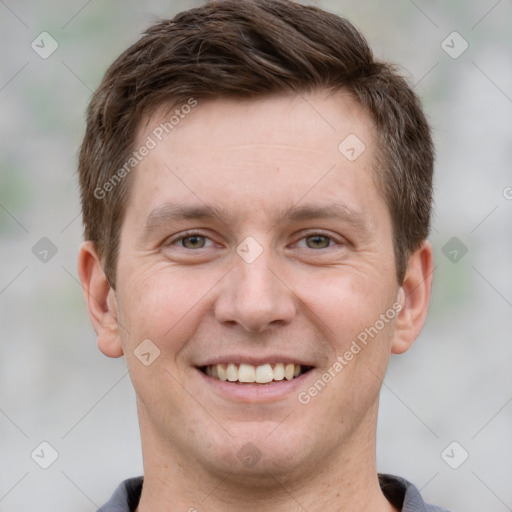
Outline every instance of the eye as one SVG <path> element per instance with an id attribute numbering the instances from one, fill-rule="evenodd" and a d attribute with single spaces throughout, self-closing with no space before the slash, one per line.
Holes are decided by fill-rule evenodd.
<path id="1" fill-rule="evenodd" d="M 302 245 L 303 240 L 307 248 L 314 249 L 322 249 L 327 248 L 334 244 L 334 241 L 329 237 L 325 235 L 319 234 L 315 234 L 303 238 L 298 244 Z"/>
<path id="2" fill-rule="evenodd" d="M 172 245 L 177 245 L 187 249 L 200 249 L 211 245 L 211 240 L 205 236 L 197 234 L 189 234 L 191 235 L 184 236 L 176 240 Z"/>

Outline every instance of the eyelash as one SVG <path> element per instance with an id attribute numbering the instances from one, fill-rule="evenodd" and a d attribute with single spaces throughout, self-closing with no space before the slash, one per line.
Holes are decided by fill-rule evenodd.
<path id="1" fill-rule="evenodd" d="M 299 239 L 293 244 L 295 244 L 310 237 L 319 236 L 328 238 L 332 244 L 325 248 L 317 249 L 317 251 L 330 248 L 336 245 L 343 245 L 347 242 L 340 240 L 336 240 L 336 237 L 329 234 L 324 233 L 320 231 L 312 231 L 307 233 L 306 233 Z M 176 245 L 183 242 L 184 239 L 195 236 L 202 237 L 209 241 L 214 242 L 207 236 L 199 231 L 190 231 L 182 234 L 177 238 L 171 239 L 168 243 L 164 244 L 169 246 Z M 194 251 L 194 249 L 188 249 L 182 246 L 180 247 L 189 251 Z M 199 249 L 205 249 L 203 247 Z"/>
<path id="2" fill-rule="evenodd" d="M 305 239 L 317 236 L 327 238 L 332 244 L 325 248 L 317 249 L 317 251 L 324 249 L 328 249 L 333 247 L 337 245 L 343 245 L 343 241 L 334 236 L 330 234 L 325 233 L 321 231 L 309 231 L 311 232 L 304 233 L 301 237 L 295 244 Z M 308 249 L 312 249 L 307 247 L 306 247 Z"/>
<path id="3" fill-rule="evenodd" d="M 212 241 L 210 238 L 199 231 L 190 231 L 182 234 L 177 238 L 172 239 L 165 245 L 177 245 L 178 243 L 183 241 L 184 239 L 196 236 L 198 237 L 202 237 L 208 240 Z M 182 246 L 181 246 L 184 249 L 191 250 L 193 249 L 188 249 Z"/>

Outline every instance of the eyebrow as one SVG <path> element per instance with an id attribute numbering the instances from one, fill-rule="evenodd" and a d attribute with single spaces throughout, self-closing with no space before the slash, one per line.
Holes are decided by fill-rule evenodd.
<path id="1" fill-rule="evenodd" d="M 230 216 L 226 210 L 214 205 L 185 205 L 177 203 L 165 203 L 154 210 L 149 214 L 144 223 L 144 231 L 149 234 L 154 231 L 171 223 L 186 220 L 218 219 L 222 222 L 227 224 Z"/>
<path id="2" fill-rule="evenodd" d="M 175 222 L 186 220 L 216 220 L 227 225 L 237 225 L 241 219 L 234 219 L 227 210 L 218 206 L 205 204 L 197 205 L 186 205 L 178 203 L 165 203 L 154 210 L 148 215 L 144 223 L 144 233 L 148 235 Z M 352 225 L 360 231 L 369 232 L 369 222 L 363 211 L 355 210 L 342 202 L 336 202 L 325 206 L 309 205 L 293 205 L 271 215 L 274 225 L 281 224 L 288 221 L 297 222 L 316 219 L 329 219 L 344 222 Z"/>
<path id="3" fill-rule="evenodd" d="M 292 206 L 274 216 L 274 220 L 277 224 L 287 220 L 296 221 L 300 221 L 314 219 L 331 219 L 350 223 L 356 225 L 362 229 L 367 227 L 367 221 L 366 217 L 362 211 L 356 210 L 343 203 L 339 202 L 323 206 L 310 206 L 306 205 L 302 206 Z"/>

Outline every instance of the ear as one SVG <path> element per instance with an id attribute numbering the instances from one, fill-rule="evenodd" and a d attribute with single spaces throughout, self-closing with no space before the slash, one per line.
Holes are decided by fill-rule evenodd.
<path id="1" fill-rule="evenodd" d="M 98 337 L 98 348 L 106 355 L 110 357 L 121 357 L 123 353 L 119 332 L 119 327 L 117 319 L 117 309 L 115 293 L 108 282 L 95 247 L 91 241 L 86 241 L 80 246 L 78 260 L 78 271 L 88 310 L 90 320 Z"/>
<path id="2" fill-rule="evenodd" d="M 399 296 L 398 300 L 403 306 L 397 317 L 395 337 L 392 346 L 391 352 L 395 354 L 401 354 L 410 348 L 422 329 L 427 315 L 431 292 L 433 268 L 433 250 L 429 241 L 424 241 L 420 248 L 410 256 L 404 280 L 399 291 Z"/>

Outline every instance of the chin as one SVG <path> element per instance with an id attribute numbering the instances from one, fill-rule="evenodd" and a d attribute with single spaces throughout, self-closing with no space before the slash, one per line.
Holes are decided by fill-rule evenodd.
<path id="1" fill-rule="evenodd" d="M 231 477 L 250 484 L 257 487 L 259 482 L 263 485 L 276 484 L 275 477 L 294 474 L 307 466 L 307 462 L 312 459 L 310 451 L 309 436 L 299 429 L 277 423 L 270 424 L 261 422 L 240 423 L 230 428 L 232 437 L 225 436 L 222 440 L 212 441 L 208 465 L 213 470 L 222 474 L 232 473 Z"/>

